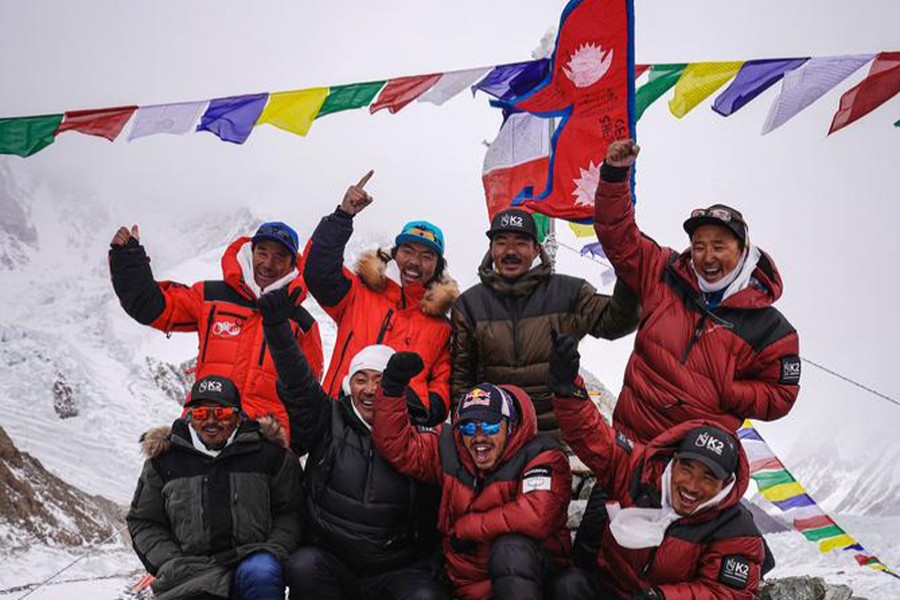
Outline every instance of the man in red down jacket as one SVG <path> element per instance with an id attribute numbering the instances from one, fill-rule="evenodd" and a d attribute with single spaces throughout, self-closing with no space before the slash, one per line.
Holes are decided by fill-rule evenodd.
<path id="1" fill-rule="evenodd" d="M 331 397 L 338 397 L 352 357 L 363 348 L 370 345 L 386 345 L 399 352 L 409 351 L 418 353 L 425 363 L 424 371 L 413 380 L 411 385 L 421 406 L 412 406 L 418 424 L 433 425 L 445 420 L 449 408 L 450 348 L 451 327 L 447 314 L 458 293 L 458 285 L 446 272 L 443 234 L 438 227 L 426 221 L 411 221 L 396 237 L 391 251 L 375 250 L 364 253 L 359 260 L 354 274 L 344 267 L 344 249 L 353 232 L 353 222 L 356 215 L 372 202 L 373 197 L 363 188 L 374 173 L 370 171 L 355 185 L 350 186 L 334 213 L 323 218 L 307 244 L 304 277 L 310 292 L 319 304 L 335 321 L 338 328 L 335 346 L 323 384 L 324 391 Z M 387 267 L 393 260 L 399 272 L 399 284 L 387 276 Z"/>
<path id="2" fill-rule="evenodd" d="M 661 434 L 647 444 L 635 443 L 608 425 L 588 397 L 578 373 L 577 342 L 562 335 L 555 343 L 552 367 L 556 372 L 554 405 L 564 437 L 581 460 L 596 474 L 598 484 L 609 496 L 604 512 L 592 516 L 601 520 L 602 539 L 596 554 L 596 569 L 569 569 L 554 582 L 553 600 L 610 599 L 649 600 L 755 600 L 767 555 L 765 543 L 749 512 L 739 503 L 749 483 L 749 463 L 736 435 L 707 420 L 686 421 Z"/>
<path id="3" fill-rule="evenodd" d="M 317 378 L 321 377 L 323 362 L 322 348 L 318 325 L 301 304 L 306 295 L 298 264 L 298 239 L 295 231 L 282 222 L 269 222 L 261 225 L 253 237 L 239 237 L 227 248 L 222 258 L 222 280 L 202 281 L 189 286 L 169 281 L 155 282 L 149 264 L 150 260 L 139 240 L 138 227 L 121 227 L 112 238 L 109 260 L 113 288 L 123 308 L 136 321 L 167 333 L 197 331 L 199 338 L 196 379 L 215 374 L 227 377 L 235 383 L 242 398 L 244 412 L 253 420 L 272 413 L 286 430 L 290 432 L 288 415 L 276 392 L 277 372 L 264 340 L 262 322 L 256 301 L 265 292 L 286 287 L 297 305 L 290 320 L 292 331 Z"/>
<path id="4" fill-rule="evenodd" d="M 398 353 L 392 356 L 382 379 L 382 387 L 373 404 L 373 439 L 377 452 L 387 459 L 399 472 L 442 487 L 438 521 L 446 563 L 446 574 L 458 597 L 467 600 L 540 600 L 553 574 L 564 565 L 571 545 L 566 525 L 571 489 L 571 475 L 568 462 L 557 442 L 538 432 L 534 407 L 520 387 L 482 384 L 471 390 L 458 404 L 453 426 L 443 425 L 432 431 L 420 431 L 410 425 L 404 393 L 407 381 L 422 369 L 422 361 L 414 353 Z M 389 374 L 406 373 L 395 382 Z"/>
<path id="5" fill-rule="evenodd" d="M 746 222 L 738 211 L 720 204 L 694 211 L 683 225 L 691 240 L 691 248 L 681 253 L 662 247 L 642 234 L 635 222 L 629 183 L 629 169 L 640 150 L 632 140 L 619 140 L 610 145 L 601 170 L 595 205 L 595 231 L 616 272 L 640 297 L 644 312 L 614 415 L 614 426 L 644 443 L 684 421 L 700 418 L 710 419 L 729 431 L 735 431 L 745 418 L 775 420 L 789 413 L 799 392 L 800 364 L 797 332 L 772 304 L 782 295 L 783 283 L 771 257 L 750 243 Z"/>

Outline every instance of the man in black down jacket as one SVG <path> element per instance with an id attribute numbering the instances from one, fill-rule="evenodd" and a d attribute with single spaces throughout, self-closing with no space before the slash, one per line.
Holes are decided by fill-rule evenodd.
<path id="1" fill-rule="evenodd" d="M 259 302 L 266 340 L 278 373 L 278 392 L 287 409 L 297 441 L 309 450 L 305 480 L 307 513 L 306 543 L 291 556 L 288 579 L 291 599 L 332 599 L 449 600 L 449 594 L 433 577 L 438 570 L 437 491 L 397 472 L 387 461 L 374 452 L 370 434 L 372 400 L 379 385 L 404 390 L 413 374 L 383 372 L 392 350 L 385 346 L 367 346 L 354 357 L 339 400 L 335 401 L 324 392 L 299 349 L 286 322 L 293 302 L 284 289 L 264 295 Z"/>

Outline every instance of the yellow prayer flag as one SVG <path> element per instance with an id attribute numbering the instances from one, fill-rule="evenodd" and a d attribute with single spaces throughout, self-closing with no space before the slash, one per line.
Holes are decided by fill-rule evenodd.
<path id="1" fill-rule="evenodd" d="M 762 491 L 763 496 L 771 502 L 777 502 L 807 493 L 806 491 L 800 483 L 792 482 L 773 486 Z"/>
<path id="2" fill-rule="evenodd" d="M 306 135 L 323 104 L 329 92 L 329 88 L 321 87 L 295 91 L 273 93 L 269 95 L 269 99 L 256 124 L 268 123 L 279 128 L 302 136 Z"/>
<path id="3" fill-rule="evenodd" d="M 745 61 L 734 61 L 730 62 L 713 62 L 688 64 L 675 86 L 674 96 L 669 102 L 670 111 L 676 117 L 681 118 L 718 89 L 734 77 L 743 65 Z"/>
<path id="4" fill-rule="evenodd" d="M 573 222 L 569 222 L 569 226 L 577 238 L 594 237 L 595 233 L 593 225 L 589 225 L 578 223 Z"/>
<path id="5" fill-rule="evenodd" d="M 822 553 L 826 553 L 837 548 L 843 548 L 857 544 L 856 540 L 848 535 L 842 535 L 837 537 L 825 539 L 819 542 L 819 548 Z"/>

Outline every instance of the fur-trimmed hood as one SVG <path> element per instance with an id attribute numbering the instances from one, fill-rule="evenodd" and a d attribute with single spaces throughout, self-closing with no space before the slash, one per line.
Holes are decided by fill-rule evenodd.
<path id="1" fill-rule="evenodd" d="M 387 267 L 392 258 L 389 251 L 385 249 L 373 249 L 365 252 L 359 257 L 354 270 L 364 285 L 373 290 L 379 292 L 386 291 L 391 284 L 401 287 L 397 283 L 392 281 L 387 274 Z M 458 283 L 445 270 L 440 280 L 431 282 L 424 290 L 419 301 L 419 306 L 423 313 L 430 316 L 442 316 L 446 314 L 459 293 Z"/>
<path id="2" fill-rule="evenodd" d="M 245 419 L 239 426 L 235 442 L 247 441 L 247 436 L 254 436 L 258 430 L 261 437 L 283 448 L 288 448 L 288 440 L 287 433 L 282 425 L 274 416 L 267 415 L 258 419 Z M 153 458 L 169 450 L 172 445 L 173 425 L 151 428 L 140 437 L 140 443 L 144 454 L 148 459 Z M 188 423 L 182 422 L 188 427 Z"/>

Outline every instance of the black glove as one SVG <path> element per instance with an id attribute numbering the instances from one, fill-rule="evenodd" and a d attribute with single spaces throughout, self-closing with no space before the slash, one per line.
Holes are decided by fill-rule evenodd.
<path id="1" fill-rule="evenodd" d="M 632 600 L 665 600 L 665 596 L 659 589 L 655 588 L 649 588 L 645 590 L 636 594 L 632 598 Z"/>
<path id="2" fill-rule="evenodd" d="M 574 397 L 576 391 L 575 380 L 578 376 L 580 356 L 578 349 L 578 342 L 573 338 L 564 334 L 557 334 L 554 330 L 552 334 L 553 340 L 553 345 L 549 368 L 550 373 L 549 386 L 552 392 L 559 397 Z"/>
<path id="3" fill-rule="evenodd" d="M 454 552 L 458 554 L 469 554 L 473 552 L 477 549 L 477 544 L 475 541 L 467 539 L 462 539 L 455 536 L 457 535 L 452 535 L 450 539 L 450 545 Z"/>
<path id="4" fill-rule="evenodd" d="M 262 316 L 264 326 L 274 326 L 286 322 L 294 312 L 296 301 L 302 290 L 298 287 L 288 295 L 286 287 L 281 288 L 264 294 L 257 300 L 257 305 Z"/>
<path id="5" fill-rule="evenodd" d="M 401 396 L 409 384 L 410 380 L 421 372 L 424 368 L 424 364 L 421 358 L 417 353 L 411 352 L 397 352 L 391 356 L 383 373 L 381 383 L 385 395 L 393 397 Z"/>

